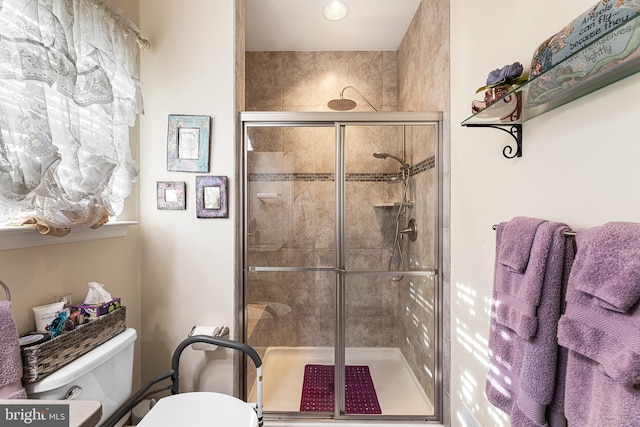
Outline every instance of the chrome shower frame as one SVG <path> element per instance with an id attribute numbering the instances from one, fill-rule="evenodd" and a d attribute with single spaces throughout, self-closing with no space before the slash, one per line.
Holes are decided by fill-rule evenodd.
<path id="1" fill-rule="evenodd" d="M 236 339 L 246 342 L 248 338 L 246 334 L 248 319 L 247 301 L 249 272 L 270 271 L 330 271 L 336 273 L 336 304 L 335 341 L 336 386 L 335 393 L 337 403 L 333 420 L 418 421 L 437 424 L 443 421 L 443 327 L 444 323 L 443 302 L 443 279 L 441 275 L 443 260 L 443 186 L 442 169 L 443 114 L 439 112 L 416 113 L 412 112 L 240 112 L 239 117 L 239 141 L 237 145 L 238 181 L 236 203 L 237 212 L 236 259 L 238 283 L 236 290 Z M 340 407 L 344 405 L 344 390 L 341 386 L 345 378 L 345 285 L 348 275 L 389 275 L 386 271 L 348 271 L 345 261 L 345 222 L 342 214 L 345 210 L 345 127 L 353 125 L 389 125 L 402 126 L 404 145 L 404 126 L 420 124 L 434 126 L 436 132 L 435 155 L 436 203 L 434 223 L 434 269 L 394 271 L 394 273 L 409 276 L 434 276 L 435 289 L 434 302 L 436 335 L 434 339 L 435 357 L 435 393 L 433 397 L 434 415 L 426 417 L 418 416 L 381 415 L 375 417 L 340 413 Z M 248 130 L 252 127 L 278 127 L 323 126 L 335 128 L 335 218 L 335 268 L 261 267 L 249 267 L 247 251 L 249 219 L 244 214 L 248 205 L 247 140 Z M 237 356 L 233 363 L 241 369 L 236 369 L 236 395 L 246 398 L 246 360 Z M 314 420 L 319 418 L 296 412 L 288 413 L 278 412 L 276 418 L 281 419 L 301 419 Z M 271 417 L 266 411 L 265 420 Z M 407 170 L 402 176 L 409 175 Z"/>

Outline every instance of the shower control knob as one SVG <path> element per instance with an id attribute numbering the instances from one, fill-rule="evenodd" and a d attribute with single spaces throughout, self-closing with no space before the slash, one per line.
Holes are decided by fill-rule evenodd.
<path id="1" fill-rule="evenodd" d="M 409 220 L 407 228 L 401 230 L 401 233 L 406 234 L 411 242 L 415 242 L 417 238 L 417 229 L 416 220 L 412 218 L 412 219 Z"/>

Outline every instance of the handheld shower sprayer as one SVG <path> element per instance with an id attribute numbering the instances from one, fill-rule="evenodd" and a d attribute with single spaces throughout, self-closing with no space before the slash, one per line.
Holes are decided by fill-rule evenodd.
<path id="1" fill-rule="evenodd" d="M 402 168 L 407 172 L 410 168 L 409 164 L 404 161 L 398 157 L 384 152 L 376 152 L 372 155 L 376 158 L 381 159 L 385 159 L 389 157 L 399 162 L 402 166 Z"/>
<path id="2" fill-rule="evenodd" d="M 357 92 L 376 112 L 380 111 L 362 94 L 363 93 L 352 84 L 348 84 L 343 86 L 340 93 L 340 98 L 331 100 L 326 104 L 330 109 L 338 111 L 346 111 L 354 109 L 357 105 L 355 101 L 343 97 L 346 89 L 350 88 Z"/>

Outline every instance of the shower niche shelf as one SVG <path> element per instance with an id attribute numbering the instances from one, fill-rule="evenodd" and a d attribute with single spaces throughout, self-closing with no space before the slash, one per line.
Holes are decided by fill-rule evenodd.
<path id="1" fill-rule="evenodd" d="M 255 244 L 249 244 L 247 249 L 251 252 L 274 252 L 279 250 L 282 249 L 282 244 L 272 243 L 259 243 Z"/>
<path id="2" fill-rule="evenodd" d="M 382 203 L 374 204 L 374 208 L 387 208 L 400 207 L 401 203 L 399 202 L 391 202 L 387 203 Z M 412 208 L 414 207 L 414 203 L 413 201 L 409 201 L 401 204 L 405 207 Z"/>
<path id="3" fill-rule="evenodd" d="M 640 33 L 640 16 L 636 16 L 625 23 L 606 32 L 581 49 L 543 73 L 533 78 L 493 103 L 464 120 L 461 125 L 465 127 L 488 127 L 502 130 L 510 134 L 515 142 L 515 148 L 509 145 L 503 148 L 503 156 L 510 159 L 522 156 L 522 143 L 523 139 L 522 124 L 527 121 L 573 101 L 640 71 L 640 47 L 637 40 Z M 596 51 L 602 52 L 602 46 L 611 47 L 611 53 L 603 56 Z M 600 58 L 596 63 L 589 58 Z"/>

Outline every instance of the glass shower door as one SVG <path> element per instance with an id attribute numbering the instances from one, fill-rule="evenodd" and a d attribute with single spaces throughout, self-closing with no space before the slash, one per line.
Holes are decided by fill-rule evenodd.
<path id="1" fill-rule="evenodd" d="M 439 184 L 436 163 L 439 137 L 439 119 L 406 122 L 373 120 L 386 114 L 359 115 L 359 122 L 343 121 L 352 115 L 326 115 L 283 113 L 292 119 L 244 122 L 242 252 L 243 302 L 245 306 L 246 342 L 257 350 L 263 360 L 264 413 L 284 418 L 299 418 L 437 420 L 440 395 L 441 292 L 436 269 L 439 264 Z M 256 401 L 252 389 L 256 375 L 251 364 L 247 364 L 245 382 L 248 401 Z"/>
<path id="2" fill-rule="evenodd" d="M 337 357 L 344 369 L 340 371 L 338 381 L 345 386 L 338 393 L 341 409 L 339 416 L 351 418 L 373 418 L 381 416 L 397 416 L 424 419 L 434 416 L 434 403 L 437 329 L 436 324 L 435 236 L 437 209 L 435 163 L 435 145 L 437 132 L 432 128 L 417 125 L 380 123 L 374 124 L 346 125 L 343 132 L 344 196 L 338 203 L 343 204 L 339 238 L 344 246 L 343 257 L 337 261 L 341 273 L 337 292 L 342 301 L 338 325 Z"/>
<path id="3" fill-rule="evenodd" d="M 247 283 L 247 343 L 258 351 L 264 362 L 264 410 L 275 412 L 298 412 L 302 409 L 300 395 L 303 385 L 303 373 L 307 364 L 334 364 L 335 298 L 335 225 L 334 192 L 335 136 L 333 126 L 289 126 L 284 124 L 248 127 L 246 131 L 246 201 L 245 212 Z M 252 367 L 248 366 L 247 385 L 250 392 L 255 376 Z M 315 408 L 332 415 L 334 409 Z"/>

